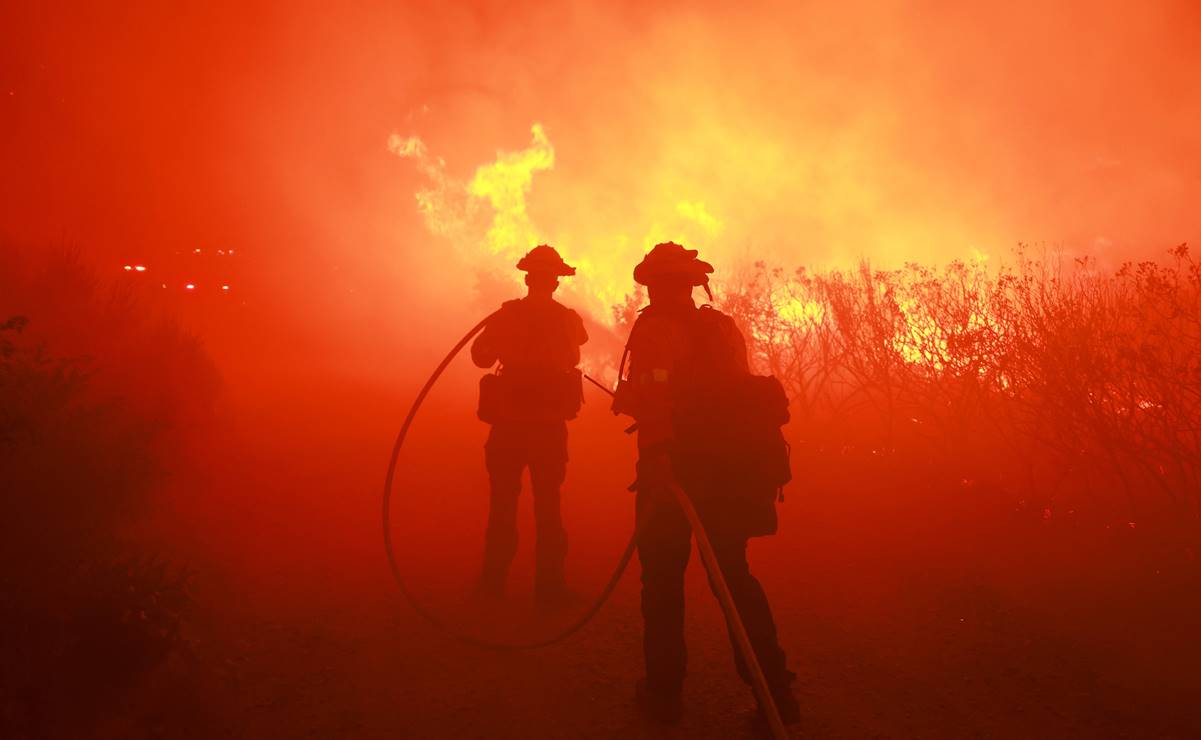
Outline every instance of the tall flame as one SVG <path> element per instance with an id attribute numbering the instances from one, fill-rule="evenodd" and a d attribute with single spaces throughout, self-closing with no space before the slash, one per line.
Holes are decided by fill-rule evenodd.
<path id="1" fill-rule="evenodd" d="M 510 257 L 523 252 L 539 243 L 542 238 L 529 216 L 527 202 L 535 172 L 552 170 L 554 166 L 555 152 L 542 126 L 536 123 L 531 127 L 532 143 L 527 148 L 511 152 L 499 152 L 495 162 L 478 168 L 467 187 L 467 193 L 473 198 L 486 201 L 493 207 L 494 215 L 486 235 L 486 243 L 492 252 Z"/>
<path id="2" fill-rule="evenodd" d="M 556 160 L 555 148 L 541 123 L 531 125 L 531 141 L 525 148 L 498 152 L 494 160 L 476 167 L 470 178 L 458 179 L 448 173 L 445 159 L 431 154 L 420 137 L 392 134 L 387 147 L 396 156 L 414 161 L 427 183 L 414 195 L 429 232 L 450 242 L 464 259 L 481 271 L 507 275 L 515 281 L 520 279 L 512 266 L 522 254 L 541 242 L 555 245 L 569 262 L 578 268 L 578 275 L 564 285 L 564 294 L 601 324 L 613 323 L 613 306 L 620 304 L 633 289 L 631 270 L 648 248 L 659 241 L 682 240 L 692 247 L 709 247 L 724 232 L 724 221 L 704 199 L 671 199 L 650 205 L 635 224 L 616 224 L 597 217 L 588 218 L 587 208 L 578 208 L 555 227 L 539 222 L 531 206 L 536 174 L 553 171 Z"/>

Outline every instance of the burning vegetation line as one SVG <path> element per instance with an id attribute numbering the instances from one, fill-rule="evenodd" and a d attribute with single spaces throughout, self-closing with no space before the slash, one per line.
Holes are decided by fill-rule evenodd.
<path id="1" fill-rule="evenodd" d="M 1128 263 L 1106 272 L 1087 259 L 1051 263 L 1030 258 L 1020 248 L 1014 261 L 987 268 L 979 261 L 934 268 L 912 264 L 898 270 L 786 271 L 761 263 L 747 277 L 721 286 L 722 306 L 747 327 L 754 363 L 784 379 L 793 400 L 793 427 L 803 452 L 872 450 L 926 460 L 940 469 L 960 471 L 956 477 L 1012 490 L 1015 501 L 1040 501 L 1037 512 L 1091 512 L 1113 524 L 1154 515 L 1197 547 L 1201 540 L 1201 267 L 1182 244 L 1166 260 Z"/>

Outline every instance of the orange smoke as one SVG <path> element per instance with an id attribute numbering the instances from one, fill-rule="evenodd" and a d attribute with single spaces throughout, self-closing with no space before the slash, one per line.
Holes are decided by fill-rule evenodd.
<path id="1" fill-rule="evenodd" d="M 463 259 L 477 270 L 509 275 L 516 257 L 537 242 L 552 242 L 583 269 L 564 292 L 601 322 L 632 287 L 630 268 L 652 243 L 671 238 L 697 248 L 718 266 L 718 281 L 757 258 L 784 265 L 849 266 L 863 256 L 882 267 L 1004 255 L 1020 241 L 1044 244 L 1109 260 L 1160 252 L 1197 232 L 1189 201 L 1201 195 L 1201 176 L 1180 163 L 1201 161 L 1201 139 L 1176 113 L 1201 114 L 1201 95 L 1187 80 L 1201 65 L 1180 29 L 1197 11 L 1185 4 L 1136 9 L 1124 2 L 1049 10 L 1033 6 L 957 11 L 852 4 L 845 7 L 646 12 L 636 15 L 588 4 L 566 14 L 548 13 L 542 26 L 495 18 L 517 54 L 491 46 L 463 47 L 457 70 L 478 83 L 421 101 L 427 113 L 396 128 L 389 149 L 416 161 L 424 180 L 414 189 L 426 228 L 452 242 Z"/>
<path id="2" fill-rule="evenodd" d="M 379 339 L 380 316 L 410 315 L 413 302 L 431 307 L 418 320 L 385 322 L 396 347 L 423 333 L 448 334 L 513 292 L 512 256 L 543 240 L 554 244 L 581 269 L 565 296 L 602 322 L 631 286 L 630 268 L 647 245 L 669 237 L 702 250 L 725 280 L 747 261 L 845 268 L 863 256 L 881 267 L 1006 253 L 1019 240 L 1096 254 L 1103 263 L 1155 254 L 1177 243 L 1201 239 L 1195 209 L 1201 198 L 1201 53 L 1193 38 L 1201 13 L 1194 2 L 937 5 L 852 2 L 835 4 L 417 3 L 296 8 L 275 5 L 195 8 L 182 23 L 174 10 L 130 7 L 119 14 L 77 8 L 28 5 L 5 14 L 12 42 L 0 50 L 3 182 L 0 226 L 21 240 L 76 240 L 118 272 L 125 263 L 160 267 L 175 252 L 213 244 L 237 250 L 246 265 L 238 295 L 267 309 L 275 336 L 283 323 L 339 340 Z M 375 330 L 358 335 L 345 328 L 375 322 Z"/>

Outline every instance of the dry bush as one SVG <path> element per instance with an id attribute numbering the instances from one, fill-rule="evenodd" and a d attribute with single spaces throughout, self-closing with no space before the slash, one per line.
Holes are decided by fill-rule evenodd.
<path id="1" fill-rule="evenodd" d="M 88 735 L 93 723 L 112 715 L 120 698 L 181 645 L 181 627 L 189 602 L 186 573 L 161 562 L 123 534 L 131 522 L 152 509 L 189 427 L 211 409 L 219 387 L 216 371 L 196 340 L 122 289 L 106 287 L 75 253 L 57 252 L 44 259 L 24 259 L 10 250 L 0 272 L 0 416 L 0 482 L 6 507 L 0 537 L 0 729 L 7 737 Z"/>
<path id="2" fill-rule="evenodd" d="M 1020 248 L 1011 262 L 988 270 L 985 264 L 954 262 L 938 270 L 913 264 L 897 270 L 874 270 L 862 263 L 856 271 L 788 272 L 759 262 L 722 288 L 722 307 L 744 326 L 758 370 L 778 375 L 790 391 L 799 458 L 807 463 L 855 455 L 894 459 L 937 480 L 996 487 L 1043 516 L 1085 515 L 1110 525 L 1156 524 L 1172 530 L 1194 546 L 1201 529 L 1201 267 L 1182 244 L 1160 262 L 1127 263 L 1115 271 L 1100 271 L 1092 260 L 1032 259 Z"/>

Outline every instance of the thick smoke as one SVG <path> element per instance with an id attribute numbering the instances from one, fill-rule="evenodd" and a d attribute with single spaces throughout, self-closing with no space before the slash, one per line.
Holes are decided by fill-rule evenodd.
<path id="1" fill-rule="evenodd" d="M 514 252 L 550 240 L 581 265 L 578 301 L 599 320 L 628 287 L 630 263 L 649 242 L 672 237 L 704 250 L 723 270 L 757 257 L 786 265 L 843 265 L 865 256 L 880 265 L 1004 254 L 1019 241 L 1096 254 L 1104 260 L 1157 256 L 1176 243 L 1199 238 L 1195 207 L 1201 193 L 1201 53 L 1191 37 L 1199 19 L 1195 2 L 1010 4 L 988 7 L 895 3 L 657 5 L 584 2 L 567 4 L 417 3 L 346 8 L 194 7 L 184 23 L 164 10 L 128 8 L 120 14 L 36 7 L 11 12 L 1 104 L 8 112 L 0 152 L 7 163 L 0 212 L 5 232 L 28 241 L 68 238 L 114 267 L 136 258 L 154 270 L 178 250 L 235 247 L 245 264 L 246 283 L 235 286 L 273 326 L 336 340 L 363 338 L 346 328 L 373 323 L 372 338 L 402 353 L 421 335 L 444 337 L 509 288 L 511 277 L 481 283 L 478 273 L 512 269 L 509 251 L 498 258 L 488 239 L 509 241 Z M 445 206 L 473 210 L 470 229 L 452 236 L 434 230 L 413 195 L 431 192 L 463 199 Z M 542 158 L 513 181 L 497 151 Z M 425 169 L 388 152 L 392 132 L 398 146 L 424 146 Z"/>

